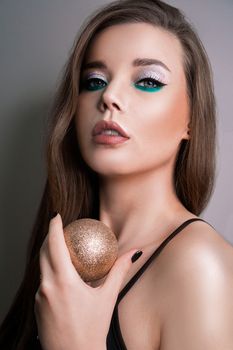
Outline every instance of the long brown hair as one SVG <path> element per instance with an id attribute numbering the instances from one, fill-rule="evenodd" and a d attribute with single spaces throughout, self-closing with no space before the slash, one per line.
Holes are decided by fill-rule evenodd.
<path id="1" fill-rule="evenodd" d="M 74 123 L 74 117 L 77 107 L 77 96 L 79 92 L 79 79 L 86 50 L 97 33 L 110 26 L 125 23 L 145 22 L 164 29 L 174 34 L 179 40 L 183 49 L 183 65 L 186 77 L 190 109 L 190 125 L 191 134 L 189 140 L 182 140 L 177 156 L 174 172 L 174 187 L 178 197 L 184 206 L 192 213 L 199 215 L 207 205 L 213 190 L 215 175 L 216 130 L 215 105 L 211 68 L 204 48 L 195 31 L 179 10 L 159 0 L 125 0 L 113 2 L 98 9 L 83 24 L 71 51 L 69 59 L 64 68 L 61 81 L 55 96 L 48 123 L 47 141 L 45 147 L 47 170 L 47 177 L 44 191 L 38 211 L 28 248 L 27 260 L 24 278 L 11 308 L 2 325 L 0 335 L 0 348 L 23 349 L 36 348 L 34 341 L 36 337 L 36 324 L 34 316 L 34 297 L 39 285 L 39 250 L 47 233 L 51 213 L 56 210 L 61 214 L 64 226 L 78 218 L 87 217 L 98 218 L 99 208 L 98 178 L 96 173 L 83 161 L 78 146 Z"/>

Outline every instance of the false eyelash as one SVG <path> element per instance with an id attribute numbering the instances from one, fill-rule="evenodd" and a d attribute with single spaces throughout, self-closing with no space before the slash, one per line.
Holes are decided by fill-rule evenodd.
<path id="1" fill-rule="evenodd" d="M 144 80 L 150 80 L 154 82 L 158 87 L 166 85 L 162 80 L 157 74 L 155 75 L 151 74 L 149 75 L 142 75 L 138 78 L 137 78 L 136 82 L 140 82 Z M 81 84 L 85 86 L 89 83 L 88 82 L 95 80 L 101 80 L 105 83 L 107 83 L 103 78 L 103 76 L 99 74 L 92 73 L 92 74 L 87 75 L 87 77 L 85 77 L 81 80 Z"/>
<path id="2" fill-rule="evenodd" d="M 93 79 L 100 79 L 104 81 L 103 76 L 101 74 L 95 73 L 89 73 L 88 75 L 83 77 L 82 80 L 84 82 L 86 82 Z"/>
<path id="3" fill-rule="evenodd" d="M 81 81 L 80 82 L 80 89 L 82 90 L 83 88 L 87 89 L 88 84 L 89 84 L 93 81 L 100 80 L 106 84 L 107 82 L 102 79 L 98 77 L 88 77 L 90 78 L 85 78 Z"/>
<path id="4" fill-rule="evenodd" d="M 146 79 L 150 79 L 159 84 L 162 86 L 166 85 L 166 84 L 160 76 L 156 74 L 152 74 L 146 75 L 147 74 L 143 75 L 144 74 L 140 75 L 137 81 L 140 81 Z"/>
<path id="5" fill-rule="evenodd" d="M 148 80 L 152 81 L 159 87 L 166 85 L 165 83 L 161 82 L 161 81 L 156 79 L 152 77 L 145 77 L 139 80 L 137 80 L 137 83 L 142 82 L 140 81 Z"/>
<path id="6" fill-rule="evenodd" d="M 146 76 L 148 77 L 141 78 L 137 80 L 136 81 L 136 82 L 140 82 L 144 80 L 150 80 L 156 83 L 157 85 L 162 86 L 167 85 L 158 79 L 156 79 L 153 77 Z M 107 82 L 102 79 L 98 77 L 91 77 L 90 79 L 90 77 L 86 79 L 83 79 L 83 83 L 87 83 L 94 80 L 101 80 L 105 83 Z"/>

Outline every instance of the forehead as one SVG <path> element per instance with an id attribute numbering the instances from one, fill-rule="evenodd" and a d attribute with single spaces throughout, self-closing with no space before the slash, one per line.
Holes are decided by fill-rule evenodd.
<path id="1" fill-rule="evenodd" d="M 97 34 L 92 40 L 86 54 L 85 61 L 100 60 L 104 60 L 108 64 L 113 65 L 115 67 L 123 63 L 126 65 L 130 65 L 133 60 L 139 57 L 154 58 L 160 60 L 169 67 L 171 71 L 179 71 L 183 70 L 183 51 L 180 43 L 176 36 L 165 30 L 147 23 L 125 23 L 112 26 Z"/>

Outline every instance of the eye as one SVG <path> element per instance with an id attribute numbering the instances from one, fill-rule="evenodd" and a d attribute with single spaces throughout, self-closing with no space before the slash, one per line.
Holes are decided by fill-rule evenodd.
<path id="1" fill-rule="evenodd" d="M 86 78 L 88 79 L 84 79 L 81 84 L 81 89 L 83 90 L 94 91 L 99 90 L 106 86 L 107 83 L 103 80 L 99 78 Z"/>
<path id="2" fill-rule="evenodd" d="M 147 77 L 138 81 L 135 85 L 138 89 L 151 92 L 154 92 L 159 90 L 163 88 L 162 87 L 166 85 L 158 80 L 151 77 Z"/>

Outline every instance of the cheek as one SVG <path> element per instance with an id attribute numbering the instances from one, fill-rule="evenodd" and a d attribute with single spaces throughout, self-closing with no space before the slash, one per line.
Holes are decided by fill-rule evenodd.
<path id="1" fill-rule="evenodd" d="M 79 143 L 83 144 L 88 138 L 90 131 L 92 128 L 91 120 L 91 116 L 93 116 L 93 109 L 90 105 L 90 103 L 87 103 L 87 99 L 84 98 L 80 96 L 78 99 L 77 104 L 77 108 L 75 118 L 76 133 L 79 141 Z"/>
<path id="2" fill-rule="evenodd" d="M 142 135 L 144 135 L 147 143 L 155 142 L 161 147 L 166 145 L 169 147 L 172 143 L 178 145 L 180 142 L 188 121 L 188 106 L 186 94 L 180 91 L 175 92 L 173 91 L 165 91 L 159 95 L 157 95 L 153 101 L 150 98 L 150 102 L 146 103 L 141 116 L 141 125 Z"/>

